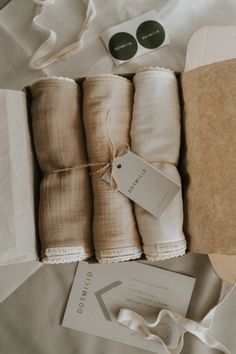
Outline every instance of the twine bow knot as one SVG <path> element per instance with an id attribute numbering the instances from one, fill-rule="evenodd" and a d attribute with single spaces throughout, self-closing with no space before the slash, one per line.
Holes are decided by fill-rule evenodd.
<path id="1" fill-rule="evenodd" d="M 110 161 L 96 164 L 93 165 L 104 165 L 104 166 L 97 170 L 93 172 L 90 173 L 93 175 L 99 174 L 103 172 L 105 173 L 110 167 L 109 182 L 109 183 L 111 187 L 114 191 L 117 191 L 117 183 L 114 177 L 114 167 L 120 168 L 116 162 L 117 157 L 121 156 L 127 153 L 130 149 L 128 143 L 114 145 L 110 132 L 109 127 L 108 121 L 110 116 L 110 111 L 108 110 L 106 115 L 105 124 L 106 129 L 108 138 L 109 138 L 109 143 L 111 156 Z M 92 164 L 89 165 L 92 166 Z"/>
<path id="2" fill-rule="evenodd" d="M 90 175 L 99 175 L 103 173 L 104 174 L 110 167 L 109 182 L 109 183 L 111 187 L 114 191 L 117 191 L 117 184 L 114 178 L 114 167 L 119 168 L 121 167 L 116 162 L 117 157 L 122 156 L 128 152 L 129 150 L 130 152 L 130 147 L 128 143 L 122 143 L 118 144 L 115 146 L 112 140 L 111 134 L 110 134 L 108 122 L 110 114 L 110 111 L 108 110 L 106 115 L 105 124 L 107 132 L 107 135 L 109 139 L 109 143 L 111 156 L 110 160 L 106 161 L 96 162 L 92 162 L 80 164 L 79 166 L 64 168 L 57 169 L 46 171 L 47 174 L 58 173 L 73 170 L 79 169 L 83 169 L 89 167 L 103 166 L 94 171 L 90 172 Z"/>
<path id="3" fill-rule="evenodd" d="M 114 177 L 114 167 L 119 168 L 123 167 L 121 165 L 116 163 L 116 159 L 120 156 L 122 156 L 126 154 L 130 151 L 130 147 L 128 143 L 120 143 L 115 146 L 112 139 L 109 129 L 108 121 L 110 115 L 110 111 L 108 110 L 106 115 L 105 124 L 106 129 L 109 142 L 111 156 L 110 160 L 106 161 L 96 162 L 92 162 L 81 164 L 78 166 L 58 169 L 46 171 L 47 174 L 64 172 L 67 171 L 86 168 L 89 167 L 103 166 L 94 171 L 90 172 L 90 175 L 100 175 L 101 178 L 110 167 L 109 182 L 111 188 L 115 191 L 119 190 L 118 189 L 117 183 Z M 162 163 L 175 165 L 175 163 L 167 161 L 157 160 L 148 163 Z"/>
<path id="4" fill-rule="evenodd" d="M 117 191 L 117 183 L 114 177 L 114 168 L 121 168 L 122 166 L 116 162 L 117 157 L 125 155 L 129 150 L 130 152 L 130 147 L 128 143 L 123 144 L 119 144 L 115 146 L 111 142 L 111 158 L 109 162 L 104 162 L 92 164 L 88 164 L 89 166 L 104 165 L 104 166 L 95 171 L 89 173 L 92 175 L 95 175 L 105 173 L 110 167 L 109 179 L 109 183 L 111 187 L 114 191 Z"/>

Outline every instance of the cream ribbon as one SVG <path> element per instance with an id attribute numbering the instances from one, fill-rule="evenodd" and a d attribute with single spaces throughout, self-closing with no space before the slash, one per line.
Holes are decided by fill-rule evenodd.
<path id="1" fill-rule="evenodd" d="M 75 54 L 83 47 L 83 43 L 84 37 L 96 15 L 96 9 L 93 0 L 82 0 L 87 6 L 86 16 L 78 36 L 78 40 L 58 52 L 52 56 L 48 58 L 45 57 L 51 52 L 55 45 L 57 40 L 57 34 L 52 30 L 39 24 L 38 20 L 44 13 L 47 7 L 54 4 L 54 0 L 33 0 L 36 5 L 35 11 L 35 15 L 33 19 L 33 23 L 34 27 L 48 34 L 48 38 L 40 45 L 31 58 L 30 63 L 30 68 L 37 70 L 45 67 L 50 65 L 50 64 L 64 60 Z"/>
<path id="2" fill-rule="evenodd" d="M 143 337 L 147 340 L 157 341 L 162 344 L 166 351 L 170 354 L 179 354 L 183 348 L 184 342 L 184 334 L 188 332 L 194 335 L 210 348 L 218 349 L 219 350 L 226 354 L 232 354 L 230 350 L 228 349 L 213 336 L 209 331 L 212 325 L 215 313 L 218 307 L 222 305 L 226 301 L 230 293 L 236 289 L 236 285 L 228 290 L 228 291 L 221 301 L 213 308 L 209 312 L 203 319 L 200 323 L 184 317 L 174 312 L 164 309 L 159 312 L 157 319 L 154 323 L 149 323 L 140 315 L 128 309 L 120 309 L 117 320 L 124 326 L 136 332 L 139 336 Z M 164 317 L 167 317 L 177 324 L 181 330 L 180 339 L 176 347 L 170 347 L 166 345 L 162 338 L 150 332 L 148 328 L 153 328 L 159 325 Z"/>

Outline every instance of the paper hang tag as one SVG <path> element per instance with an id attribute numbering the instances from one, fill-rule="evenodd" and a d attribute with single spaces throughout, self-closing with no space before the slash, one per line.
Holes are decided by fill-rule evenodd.
<path id="1" fill-rule="evenodd" d="M 112 176 L 117 185 L 117 190 L 123 194 L 153 215 L 158 218 L 165 210 L 178 191 L 180 190 L 181 186 L 177 184 L 166 175 L 129 150 L 125 155 L 119 156 L 115 159 Z M 111 176 L 111 169 L 109 168 L 101 178 L 106 182 L 110 184 Z"/>

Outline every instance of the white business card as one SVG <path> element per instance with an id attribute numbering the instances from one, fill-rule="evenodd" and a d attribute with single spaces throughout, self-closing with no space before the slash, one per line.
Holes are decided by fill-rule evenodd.
<path id="1" fill-rule="evenodd" d="M 176 273 L 160 269 L 146 264 L 135 262 L 115 264 L 89 264 L 82 262 L 78 266 L 69 298 L 63 320 L 62 326 L 116 341 L 153 352 L 161 354 L 167 353 L 159 342 L 148 341 L 140 337 L 132 331 L 118 323 L 117 318 L 120 308 L 126 308 L 135 311 L 145 318 L 149 322 L 154 322 L 160 310 L 164 308 L 171 310 L 185 316 L 188 308 L 195 282 L 194 278 Z M 180 335 L 178 327 L 176 327 L 166 319 L 163 319 L 161 325 L 157 328 L 152 329 L 152 332 L 161 336 L 168 345 L 174 346 L 178 343 Z"/>

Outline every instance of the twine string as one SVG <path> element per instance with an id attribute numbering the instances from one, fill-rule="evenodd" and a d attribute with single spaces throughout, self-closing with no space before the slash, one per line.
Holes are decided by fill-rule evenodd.
<path id="1" fill-rule="evenodd" d="M 103 166 L 94 171 L 90 171 L 90 175 L 94 176 L 98 175 L 103 174 L 110 168 L 109 181 L 110 186 L 114 191 L 118 191 L 118 186 L 116 181 L 114 177 L 114 166 L 118 167 L 116 160 L 117 158 L 126 154 L 131 151 L 130 147 L 128 143 L 120 143 L 115 146 L 112 139 L 109 127 L 110 110 L 108 110 L 106 116 L 105 123 L 107 134 L 109 141 L 110 152 L 111 156 L 110 160 L 106 161 L 96 162 L 89 162 L 83 163 L 77 166 L 72 167 L 62 168 L 45 171 L 45 174 L 51 174 L 70 171 L 80 169 L 91 167 L 96 167 Z M 155 163 L 159 163 L 170 164 L 175 166 L 175 163 L 168 161 L 157 160 L 149 162 L 151 164 Z"/>
<path id="2" fill-rule="evenodd" d="M 110 166 L 109 183 L 111 187 L 114 191 L 117 191 L 117 185 L 116 181 L 114 177 L 114 166 L 118 167 L 116 161 L 117 157 L 121 156 L 127 153 L 130 149 L 128 143 L 120 143 L 115 146 L 113 142 L 109 128 L 109 122 L 108 122 L 110 115 L 110 110 L 108 110 L 106 116 L 105 123 L 108 139 L 109 137 L 109 145 L 110 149 L 111 157 L 109 161 L 93 162 L 83 163 L 78 166 L 63 168 L 55 169 L 46 171 L 46 174 L 52 174 L 56 173 L 65 172 L 78 169 L 82 169 L 90 167 L 103 166 L 95 170 L 90 172 L 90 175 L 94 176 L 95 175 L 101 174 L 106 172 Z"/>

